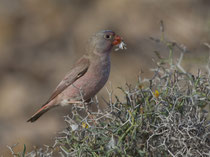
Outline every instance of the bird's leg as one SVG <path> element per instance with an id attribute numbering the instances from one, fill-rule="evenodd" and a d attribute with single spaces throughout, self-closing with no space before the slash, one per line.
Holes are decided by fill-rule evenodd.
<path id="1" fill-rule="evenodd" d="M 71 104 L 75 105 L 75 106 L 80 108 L 84 108 L 84 104 L 83 101 L 76 100 L 72 99 L 63 99 L 60 104 L 62 105 L 60 106 L 65 106 Z"/>
<path id="2" fill-rule="evenodd" d="M 91 109 L 88 108 L 92 106 L 90 105 L 95 102 L 92 101 L 92 99 L 89 99 L 84 102 L 88 105 L 85 105 L 85 110 L 87 114 L 87 115 L 93 124 L 96 125 L 96 120 L 95 122 L 96 115 L 95 117 L 92 113 L 91 115 Z"/>
<path id="3" fill-rule="evenodd" d="M 68 103 L 71 104 L 82 104 L 83 102 L 82 101 L 72 100 L 68 100 Z"/>
<path id="4" fill-rule="evenodd" d="M 89 114 L 91 113 L 89 109 L 89 104 L 91 104 L 91 98 L 85 101 L 86 106 L 85 104 L 85 107 L 84 105 L 86 113 Z"/>
<path id="5" fill-rule="evenodd" d="M 82 101 L 72 101 L 72 102 L 76 107 L 77 108 L 84 109 L 85 107 L 85 103 Z"/>

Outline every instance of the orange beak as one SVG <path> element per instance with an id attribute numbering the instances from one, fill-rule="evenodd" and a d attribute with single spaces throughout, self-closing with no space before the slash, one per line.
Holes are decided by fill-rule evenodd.
<path id="1" fill-rule="evenodd" d="M 122 41 L 121 37 L 117 35 L 115 35 L 114 42 L 113 40 L 112 45 L 117 45 L 121 43 Z"/>

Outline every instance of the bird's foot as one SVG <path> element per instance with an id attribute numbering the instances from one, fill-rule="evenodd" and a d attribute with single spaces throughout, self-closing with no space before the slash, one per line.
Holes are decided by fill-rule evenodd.
<path id="1" fill-rule="evenodd" d="M 62 105 L 60 106 L 66 106 L 70 104 L 76 104 L 78 107 L 78 103 L 81 107 L 83 104 L 83 102 L 81 101 L 73 100 L 63 99 L 60 104 Z"/>

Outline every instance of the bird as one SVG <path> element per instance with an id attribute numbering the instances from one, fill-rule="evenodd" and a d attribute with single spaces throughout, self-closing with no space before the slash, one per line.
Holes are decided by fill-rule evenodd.
<path id="1" fill-rule="evenodd" d="M 114 31 L 110 30 L 102 30 L 94 35 L 90 38 L 87 44 L 86 51 L 82 57 L 74 64 L 70 71 L 66 74 L 64 78 L 58 85 L 52 93 L 50 97 L 38 111 L 27 120 L 27 122 L 35 122 L 39 118 L 45 113 L 51 109 L 58 106 L 64 106 L 72 104 L 80 104 L 85 101 L 87 102 L 97 94 L 100 90 L 106 83 L 109 77 L 111 64 L 110 61 L 110 52 L 114 46 L 121 45 L 122 39 L 120 36 L 116 35 Z"/>

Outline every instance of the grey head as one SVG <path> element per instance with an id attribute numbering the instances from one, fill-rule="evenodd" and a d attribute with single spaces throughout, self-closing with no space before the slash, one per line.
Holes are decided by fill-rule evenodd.
<path id="1" fill-rule="evenodd" d="M 95 52 L 103 54 L 104 53 L 109 53 L 112 48 L 114 45 L 118 45 L 121 41 L 121 38 L 117 35 L 116 35 L 114 31 L 110 30 L 103 30 L 97 33 L 90 39 L 88 47 L 89 50 L 87 51 L 91 52 Z"/>

